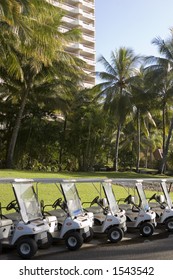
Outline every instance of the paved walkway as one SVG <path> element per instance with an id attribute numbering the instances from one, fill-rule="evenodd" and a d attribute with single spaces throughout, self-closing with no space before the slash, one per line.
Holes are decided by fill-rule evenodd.
<path id="1" fill-rule="evenodd" d="M 167 231 L 157 229 L 153 236 L 146 238 L 140 236 L 138 232 L 130 233 L 126 233 L 124 238 L 118 243 L 125 246 L 128 242 L 128 244 L 132 242 L 146 242 L 150 240 L 162 238 L 169 236 Z M 47 260 L 51 254 L 58 254 L 63 252 L 67 252 L 68 250 L 65 246 L 64 242 L 62 241 L 53 244 L 50 248 L 46 249 L 38 250 L 37 254 L 32 258 L 37 260 L 43 256 L 47 256 Z M 84 250 L 88 248 L 95 247 L 105 244 L 109 244 L 111 243 L 107 241 L 106 237 L 103 237 L 103 235 L 99 235 L 98 237 L 93 239 L 90 243 L 84 243 L 80 249 L 79 250 L 83 249 Z M 16 251 L 17 250 L 8 248 L 3 248 L 2 254 L 0 256 L 0 260 L 19 260 L 21 259 L 16 252 Z"/>

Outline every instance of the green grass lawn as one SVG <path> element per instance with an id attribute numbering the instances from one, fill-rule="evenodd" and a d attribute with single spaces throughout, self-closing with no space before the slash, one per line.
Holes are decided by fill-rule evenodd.
<path id="1" fill-rule="evenodd" d="M 90 172 L 92 173 L 77 172 L 73 173 L 69 172 L 54 173 L 48 172 L 19 171 L 17 170 L 0 170 L 0 178 L 61 178 L 65 179 L 90 178 L 101 178 L 99 179 L 108 178 L 130 178 L 128 179 L 135 178 L 159 178 L 163 176 L 157 176 L 146 174 L 137 174 L 133 172 Z M 61 193 L 59 192 L 58 187 L 53 184 L 44 184 L 46 183 L 40 184 L 40 182 L 37 186 L 39 200 L 44 200 L 44 204 L 52 204 L 57 198 L 62 197 Z M 98 195 L 97 189 L 99 189 L 99 183 L 95 183 L 94 185 L 90 183 L 78 183 L 77 186 L 80 197 L 82 202 L 90 202 L 94 197 Z M 11 200 L 15 199 L 12 188 L 9 184 L 0 184 L 0 203 L 4 208 Z M 128 194 L 127 188 L 125 188 L 118 186 L 114 186 L 113 188 L 117 199 L 125 198 Z M 147 191 L 147 197 L 150 197 L 154 192 L 152 191 Z M 87 204 L 84 204 L 84 207 L 87 206 Z M 7 212 L 4 210 L 4 214 Z"/>

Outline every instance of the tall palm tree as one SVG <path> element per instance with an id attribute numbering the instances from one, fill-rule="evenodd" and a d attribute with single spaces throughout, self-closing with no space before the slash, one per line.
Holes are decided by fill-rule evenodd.
<path id="1" fill-rule="evenodd" d="M 114 168 L 116 172 L 118 169 L 118 155 L 120 136 L 121 130 L 126 118 L 126 117 L 132 108 L 130 98 L 131 100 L 131 94 L 129 91 L 129 86 L 131 78 L 135 75 L 136 68 L 140 60 L 140 57 L 135 55 L 132 49 L 123 47 L 119 49 L 111 52 L 111 58 L 109 63 L 102 55 L 98 61 L 102 63 L 106 71 L 98 72 L 97 75 L 103 82 L 99 84 L 100 92 L 99 96 L 103 97 L 104 109 L 108 111 L 112 115 L 115 120 L 117 127 L 117 132 L 115 146 L 115 151 Z"/>
<path id="2" fill-rule="evenodd" d="M 166 163 L 167 156 L 169 149 L 169 145 L 172 133 L 173 125 L 173 115 L 169 123 L 168 133 L 166 136 L 166 123 L 168 108 L 170 101 L 172 102 L 173 98 L 173 30 L 171 30 L 171 36 L 165 41 L 160 38 L 155 38 L 152 43 L 157 46 L 160 53 L 162 57 L 147 57 L 146 62 L 150 65 L 145 69 L 148 73 L 149 78 L 151 79 L 154 86 L 158 91 L 158 95 L 162 109 L 162 117 L 163 137 L 163 158 L 159 169 L 159 173 L 163 173 Z"/>
<path id="3" fill-rule="evenodd" d="M 137 154 L 136 169 L 137 173 L 139 171 L 140 163 L 140 157 L 141 135 L 142 131 L 143 133 L 147 138 L 149 135 L 149 131 L 147 125 L 149 123 L 156 127 L 156 124 L 152 116 L 151 111 L 151 106 L 153 99 L 155 96 L 148 86 L 146 82 L 145 75 L 145 71 L 142 65 L 137 72 L 136 76 L 133 77 L 131 83 L 132 102 L 133 104 L 133 120 L 136 120 L 137 140 Z"/>
<path id="4" fill-rule="evenodd" d="M 10 34 L 14 34 L 14 40 L 10 41 L 6 40 L 5 43 L 11 46 L 11 42 L 14 42 L 13 53 L 16 61 L 20 62 L 18 69 L 21 75 L 16 75 L 16 71 L 9 71 L 8 61 L 5 61 L 5 55 L 1 64 L 1 73 L 6 72 L 14 81 L 19 83 L 17 102 L 19 103 L 19 110 L 17 114 L 10 141 L 7 156 L 7 167 L 12 167 L 14 151 L 21 122 L 24 110 L 30 94 L 32 93 L 35 81 L 39 73 L 44 72 L 45 67 L 49 68 L 53 72 L 57 74 L 56 69 L 56 60 L 58 63 L 60 77 L 64 74 L 67 81 L 74 79 L 71 71 L 73 68 L 73 73 L 78 73 L 81 63 L 78 59 L 68 54 L 63 50 L 69 41 L 80 39 L 80 32 L 77 30 L 71 30 L 65 33 L 61 33 L 59 30 L 62 20 L 63 15 L 60 9 L 52 5 L 47 0 L 32 0 L 27 2 L 29 5 L 20 7 L 20 14 L 22 19 L 20 24 L 16 21 L 10 30 Z M 27 29 L 25 29 L 26 23 L 27 21 Z M 3 81 L 5 79 L 5 75 L 3 75 Z M 29 32 L 24 32 L 29 29 Z M 22 21 L 23 19 L 23 27 L 22 25 Z M 7 51 L 5 54 L 8 55 Z M 11 66 L 12 70 L 13 66 Z"/>

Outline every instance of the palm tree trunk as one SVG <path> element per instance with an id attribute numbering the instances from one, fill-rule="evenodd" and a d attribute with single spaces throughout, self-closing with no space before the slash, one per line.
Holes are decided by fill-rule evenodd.
<path id="1" fill-rule="evenodd" d="M 119 151 L 119 144 L 120 136 L 121 128 L 121 124 L 118 124 L 117 133 L 115 147 L 115 153 L 114 166 L 114 170 L 117 171 L 118 171 L 118 165 Z"/>
<path id="2" fill-rule="evenodd" d="M 88 129 L 88 133 L 86 146 L 85 155 L 85 160 L 84 171 L 88 171 L 88 168 L 90 168 L 90 161 L 91 163 L 90 158 L 90 149 L 91 151 L 90 147 L 91 143 L 90 145 L 91 139 L 91 122 L 89 122 Z"/>
<path id="3" fill-rule="evenodd" d="M 171 120 L 171 124 L 170 126 L 168 135 L 165 146 L 163 153 L 163 158 L 161 162 L 161 165 L 158 171 L 160 175 L 161 174 L 165 172 L 164 171 L 166 164 L 167 157 L 169 148 L 169 146 L 172 134 L 173 128 L 173 117 Z"/>
<path id="4" fill-rule="evenodd" d="M 8 168 L 13 168 L 13 164 L 14 152 L 17 140 L 18 134 L 20 129 L 22 118 L 26 103 L 28 94 L 29 92 L 26 88 L 24 93 L 21 105 L 17 116 L 15 124 L 13 129 L 11 138 L 10 143 L 8 149 L 7 155 L 6 166 Z"/>
<path id="5" fill-rule="evenodd" d="M 140 136 L 141 132 L 140 129 L 141 131 L 140 126 L 140 111 L 138 108 L 137 115 L 137 155 L 136 168 L 136 172 L 140 171 L 139 170 L 140 164 L 140 143 L 141 141 Z"/>
<path id="6" fill-rule="evenodd" d="M 162 139 L 162 148 L 164 152 L 165 147 L 165 143 L 166 135 L 165 130 L 166 132 L 166 107 L 165 102 L 164 102 L 162 114 L 162 125 L 163 129 L 162 127 L 163 132 Z"/>
<path id="7" fill-rule="evenodd" d="M 61 138 L 61 141 L 59 153 L 59 160 L 58 167 L 59 171 L 62 171 L 62 165 L 63 161 L 62 158 L 63 160 L 64 147 L 64 143 L 66 140 L 66 136 L 67 120 L 67 115 L 65 115 L 63 130 L 63 131 L 62 135 L 63 133 L 62 139 L 63 137 L 63 143 Z"/>

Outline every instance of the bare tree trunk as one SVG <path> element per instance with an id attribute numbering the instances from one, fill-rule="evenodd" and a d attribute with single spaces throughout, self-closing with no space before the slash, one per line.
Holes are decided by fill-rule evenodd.
<path id="1" fill-rule="evenodd" d="M 163 125 L 162 132 L 163 130 L 162 139 L 162 148 L 164 152 L 165 147 L 165 143 L 166 135 L 165 130 L 166 132 L 166 117 L 165 119 L 166 111 L 166 106 L 164 101 L 164 104 L 162 112 L 162 127 Z"/>
<path id="2" fill-rule="evenodd" d="M 140 111 L 138 108 L 137 115 L 137 155 L 136 168 L 136 172 L 140 171 L 139 170 L 140 164 L 140 146 L 141 138 L 140 140 L 141 136 L 140 121 Z"/>
<path id="3" fill-rule="evenodd" d="M 164 171 L 166 164 L 167 158 L 169 147 L 170 142 L 172 134 L 173 128 L 173 117 L 171 120 L 171 124 L 170 126 L 168 135 L 165 146 L 163 153 L 163 157 L 161 163 L 161 165 L 158 171 L 160 175 L 161 174 L 165 172 Z"/>
<path id="4" fill-rule="evenodd" d="M 28 90 L 25 90 L 25 92 L 23 96 L 22 102 L 18 113 L 14 127 L 12 133 L 11 139 L 9 145 L 7 154 L 6 167 L 9 168 L 13 168 L 13 164 L 14 152 L 17 140 L 18 134 L 20 129 L 22 118 L 26 103 L 28 94 L 29 93 Z"/>
<path id="5" fill-rule="evenodd" d="M 62 169 L 62 165 L 63 159 L 62 161 L 63 157 L 64 149 L 64 144 L 62 144 L 62 139 L 61 142 L 59 153 L 59 160 L 58 167 L 60 172 Z M 67 119 L 67 114 L 65 117 L 63 129 L 63 142 L 65 142 L 66 138 L 66 133 Z"/>
<path id="6" fill-rule="evenodd" d="M 119 144 L 120 136 L 121 128 L 121 124 L 119 124 L 117 129 L 117 133 L 115 147 L 115 153 L 114 166 L 114 170 L 117 171 L 118 171 L 118 165 L 119 151 Z"/>

